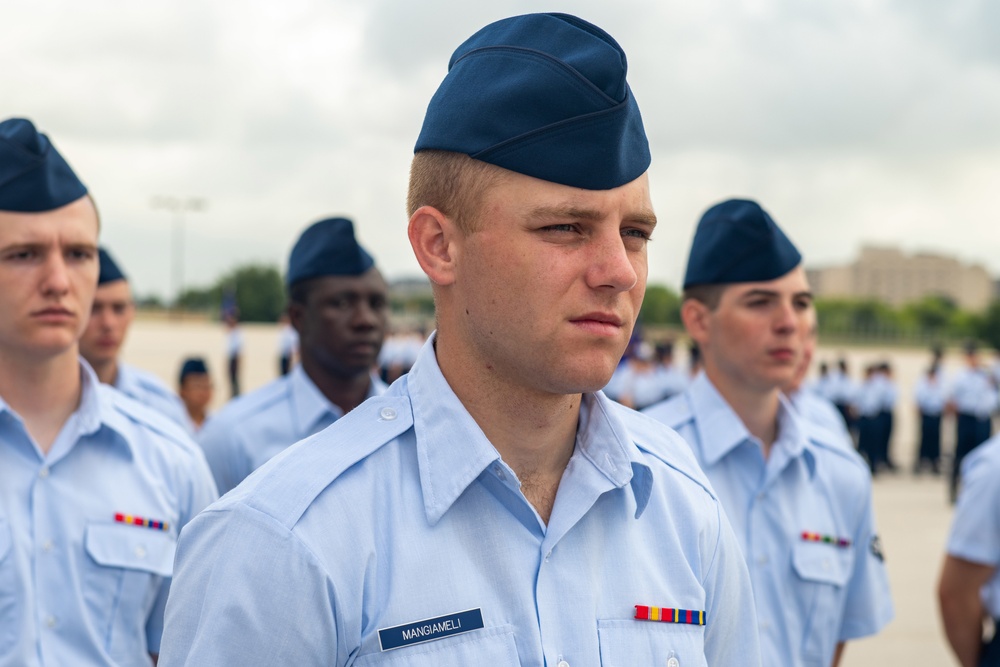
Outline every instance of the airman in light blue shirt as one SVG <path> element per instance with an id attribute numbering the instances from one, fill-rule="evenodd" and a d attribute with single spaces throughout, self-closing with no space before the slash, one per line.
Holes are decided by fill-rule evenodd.
<path id="1" fill-rule="evenodd" d="M 687 441 L 722 502 L 749 567 L 758 614 L 763 664 L 785 667 L 829 666 L 838 664 L 845 641 L 877 633 L 894 615 L 881 550 L 875 531 L 870 477 L 858 454 L 843 443 L 843 435 L 802 417 L 779 391 L 800 375 L 814 345 L 815 313 L 800 253 L 767 212 L 751 200 L 730 200 L 709 208 L 697 226 L 686 273 L 681 313 L 685 328 L 701 349 L 704 369 L 682 395 L 643 411 L 677 432 Z"/>
<path id="2" fill-rule="evenodd" d="M 296 364 L 288 374 L 254 391 L 236 398 L 208 420 L 196 437 L 207 459 L 220 493 L 226 493 L 271 458 L 291 445 L 324 429 L 344 415 L 343 409 L 329 401 L 309 378 L 301 364 Z M 374 376 L 370 376 L 370 383 L 366 398 L 384 393 L 386 385 Z"/>
<path id="3" fill-rule="evenodd" d="M 299 363 L 288 374 L 255 391 L 234 399 L 208 421 L 196 438 L 205 453 L 221 493 L 225 494 L 271 457 L 296 442 L 322 430 L 368 398 L 382 393 L 387 386 L 373 373 L 388 324 L 388 287 L 367 251 L 357 243 L 352 221 L 340 217 L 316 222 L 304 231 L 291 251 L 286 276 L 289 320 L 299 335 Z"/>
<path id="4" fill-rule="evenodd" d="M 165 416 L 175 423 L 188 427 L 188 420 L 184 406 L 179 397 L 167 387 L 165 383 L 158 377 L 151 373 L 129 364 L 119 361 L 117 365 L 117 378 L 113 385 L 116 389 Z"/>
<path id="5" fill-rule="evenodd" d="M 672 655 L 683 665 L 754 665 L 757 640 L 746 570 L 719 503 L 684 443 L 671 432 L 597 394 L 586 396 L 581 406 L 575 450 L 567 466 L 552 515 L 544 523 L 523 496 L 523 485 L 457 398 L 438 368 L 432 339 L 409 374 L 382 396 L 368 401 L 323 432 L 280 455 L 187 527 L 178 558 L 178 579 L 171 593 L 162 665 L 354 665 L 532 665 L 665 664 Z M 379 642 L 387 629 L 434 619 L 450 620 L 467 609 L 478 612 L 468 634 L 422 643 L 411 641 L 390 651 Z M 706 612 L 706 625 L 664 624 L 634 619 L 636 605 Z"/>
<path id="6" fill-rule="evenodd" d="M 700 464 L 719 495 L 746 558 L 754 588 L 764 665 L 830 665 L 838 643 L 875 634 L 893 617 L 893 607 L 873 517 L 871 485 L 863 461 L 832 432 L 804 419 L 782 398 L 778 418 L 778 437 L 766 459 L 761 456 L 761 446 L 703 372 L 683 395 L 649 410 L 645 413 L 676 430 L 691 445 Z"/>
<path id="7" fill-rule="evenodd" d="M 135 306 L 128 278 L 105 247 L 99 249 L 99 268 L 98 285 L 87 326 L 80 340 L 80 353 L 95 371 L 101 381 L 110 385 L 134 399 L 163 414 L 179 425 L 187 427 L 186 412 L 180 399 L 155 375 L 125 363 L 119 357 L 135 315 Z"/>
<path id="8" fill-rule="evenodd" d="M 160 414 L 99 383 L 93 371 L 81 360 L 82 391 L 79 408 L 69 417 L 49 451 L 44 453 L 26 430 L 21 418 L 0 396 L 0 664 L 24 667 L 39 665 L 150 665 L 149 655 L 158 653 L 176 542 L 181 528 L 197 513 L 218 497 L 203 455 L 181 428 Z"/>
<path id="9" fill-rule="evenodd" d="M 26 119 L 0 121 L 0 495 L 0 667 L 152 665 L 159 648 L 176 541 L 182 527 L 217 496 L 204 456 L 179 426 L 158 413 L 102 383 L 79 354 L 78 340 L 86 327 L 98 280 L 98 215 L 86 189 L 45 136 Z"/>
<path id="10" fill-rule="evenodd" d="M 761 664 L 748 572 L 719 503 L 685 444 L 674 433 L 601 395 L 629 340 L 645 291 L 647 243 L 655 223 L 646 173 L 651 160 L 637 107 L 626 83 L 622 48 L 599 27 L 565 14 L 531 14 L 491 23 L 460 46 L 428 110 L 411 168 L 408 236 L 418 262 L 432 283 L 438 328 L 407 375 L 324 430 L 272 459 L 187 528 L 178 553 L 178 574 L 168 602 L 161 665 L 345 665 L 592 667 L 599 665 L 741 666 Z"/>
<path id="11" fill-rule="evenodd" d="M 1000 632 L 995 632 L 991 642 L 983 647 L 983 619 L 988 616 L 994 620 L 994 627 L 1000 627 L 1000 482 L 1000 436 L 996 436 L 966 456 L 962 469 L 962 483 L 947 544 L 947 553 L 939 585 L 939 597 L 943 622 L 949 642 L 962 665 L 989 667 L 1000 665 Z"/>

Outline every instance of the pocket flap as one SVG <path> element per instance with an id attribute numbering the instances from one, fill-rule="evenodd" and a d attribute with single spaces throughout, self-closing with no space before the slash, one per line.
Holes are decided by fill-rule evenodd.
<path id="1" fill-rule="evenodd" d="M 802 579 L 841 586 L 845 586 L 850 577 L 853 559 L 852 547 L 844 548 L 829 544 L 812 542 L 803 542 L 794 545 L 792 557 L 793 568 Z"/>
<path id="2" fill-rule="evenodd" d="M 172 535 L 166 532 L 122 524 L 88 524 L 85 541 L 86 551 L 94 561 L 103 566 L 148 571 L 164 577 L 171 577 L 176 545 Z"/>

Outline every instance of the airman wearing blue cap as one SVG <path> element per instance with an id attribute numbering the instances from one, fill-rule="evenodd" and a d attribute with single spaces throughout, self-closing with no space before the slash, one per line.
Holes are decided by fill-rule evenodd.
<path id="1" fill-rule="evenodd" d="M 332 218 L 317 222 L 304 231 L 291 251 L 286 278 L 291 323 L 299 335 L 301 361 L 289 374 L 233 401 L 216 413 L 198 436 L 221 493 L 227 493 L 262 464 L 292 444 L 322 430 L 369 398 L 383 393 L 387 387 L 373 372 L 387 327 L 388 309 L 387 286 L 370 255 L 356 241 L 352 222 L 344 218 Z"/>
<path id="2" fill-rule="evenodd" d="M 214 386 L 206 363 L 202 357 L 189 357 L 182 362 L 178 380 L 178 394 L 184 405 L 187 419 L 189 432 L 196 434 L 201 430 L 208 418 L 208 407 L 211 403 L 214 391 Z"/>
<path id="3" fill-rule="evenodd" d="M 704 369 L 682 395 L 646 410 L 648 415 L 677 430 L 687 441 L 722 500 L 750 570 L 757 610 L 763 664 L 790 667 L 837 664 L 845 641 L 875 633 L 891 619 L 893 611 L 873 518 L 871 480 L 863 461 L 852 448 L 844 446 L 843 436 L 801 416 L 779 390 L 798 373 L 816 323 L 811 294 L 798 250 L 768 214 L 753 200 L 728 200 L 710 208 L 698 224 L 689 257 L 681 312 L 685 328 L 701 349 Z"/>
<path id="4" fill-rule="evenodd" d="M 612 403 L 601 394 L 629 339 L 645 289 L 647 244 L 655 224 L 646 174 L 650 159 L 637 106 L 627 84 L 624 52 L 606 32 L 573 16 L 535 13 L 487 25 L 457 49 L 448 74 L 429 106 L 411 170 L 409 239 L 434 288 L 438 327 L 409 373 L 326 430 L 272 460 L 189 527 L 180 553 L 178 585 L 171 594 L 162 664 L 319 665 L 706 665 L 760 665 L 748 573 L 717 499 L 683 441 L 651 420 Z"/>
<path id="5" fill-rule="evenodd" d="M 190 518 L 217 497 L 203 454 L 177 424 L 102 383 L 78 353 L 78 340 L 86 326 L 98 280 L 98 215 L 86 189 L 48 139 L 25 119 L 0 121 L 0 321 L 0 664 L 25 667 L 56 666 L 150 665 L 158 651 L 177 535 Z"/>
<path id="6" fill-rule="evenodd" d="M 1000 667 L 1000 483 L 1000 435 L 978 446 L 964 458 L 961 471 L 962 481 L 938 586 L 938 596 L 942 621 L 949 644 L 962 667 Z M 987 617 L 992 619 L 994 629 L 991 637 L 984 637 L 984 621 Z"/>
<path id="7" fill-rule="evenodd" d="M 120 360 L 119 355 L 127 334 L 135 315 L 135 307 L 127 277 L 106 249 L 99 248 L 99 271 L 98 284 L 88 324 L 79 342 L 80 353 L 96 372 L 98 379 L 166 416 L 181 426 L 188 427 L 184 407 L 179 398 L 156 376 Z"/>

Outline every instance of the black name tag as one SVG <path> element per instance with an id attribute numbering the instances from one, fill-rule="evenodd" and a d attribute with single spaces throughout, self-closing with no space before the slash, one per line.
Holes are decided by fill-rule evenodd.
<path id="1" fill-rule="evenodd" d="M 378 630 L 381 651 L 385 651 L 435 640 L 483 628 L 484 624 L 481 609 L 473 609 Z"/>

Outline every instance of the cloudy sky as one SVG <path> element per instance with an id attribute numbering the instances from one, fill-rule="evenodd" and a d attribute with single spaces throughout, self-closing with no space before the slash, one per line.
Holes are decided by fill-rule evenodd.
<path id="1" fill-rule="evenodd" d="M 104 240 L 132 276 L 137 293 L 170 296 L 179 278 L 173 267 L 175 217 L 154 203 L 158 197 L 198 198 L 206 205 L 183 215 L 183 284 L 204 286 L 234 266 L 253 261 L 284 265 L 295 238 L 311 221 L 334 214 L 348 215 L 390 279 L 420 274 L 405 237 L 405 193 L 408 165 L 426 104 L 445 72 L 449 55 L 468 35 L 492 20 L 528 11 L 566 11 L 595 22 L 619 40 L 629 56 L 631 82 L 651 140 L 653 204 L 661 221 L 650 249 L 650 281 L 678 286 L 695 222 L 707 206 L 730 196 L 754 197 L 770 210 L 814 266 L 850 261 L 861 243 L 899 244 L 907 251 L 943 251 L 1000 273 L 1000 3 L 993 0 L 618 0 L 473 2 L 452 0 L 114 1 L 6 1 L 0 34 L 0 117 L 26 116 L 47 132 L 92 190 L 102 211 Z"/>

